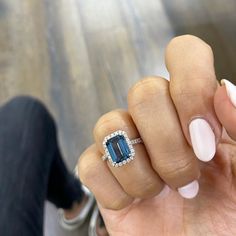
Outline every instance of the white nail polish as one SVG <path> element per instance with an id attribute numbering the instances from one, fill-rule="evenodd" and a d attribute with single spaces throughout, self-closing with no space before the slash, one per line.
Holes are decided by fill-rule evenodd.
<path id="1" fill-rule="evenodd" d="M 206 120 L 205 120 L 201 118 L 197 118 L 193 120 L 192 120 L 189 126 L 189 130 L 191 139 L 192 146 L 195 154 L 199 160 L 206 162 L 210 161 L 214 156 L 216 151 L 216 145 L 215 136 L 213 131 L 211 127 Z"/>
<path id="2" fill-rule="evenodd" d="M 159 199 L 160 198 L 164 198 L 167 197 L 170 192 L 170 189 L 168 185 L 165 185 L 161 192 L 157 195 Z"/>
<path id="3" fill-rule="evenodd" d="M 224 85 L 225 85 L 227 93 L 228 96 L 233 105 L 236 107 L 236 86 L 232 83 L 229 81 L 225 79 L 223 79 L 222 81 L 221 79 L 221 84 Z"/>
<path id="4" fill-rule="evenodd" d="M 198 193 L 199 189 L 199 184 L 197 180 L 194 180 L 194 181 L 190 183 L 185 186 L 178 188 L 178 191 L 180 195 L 184 198 L 190 199 L 195 197 Z"/>

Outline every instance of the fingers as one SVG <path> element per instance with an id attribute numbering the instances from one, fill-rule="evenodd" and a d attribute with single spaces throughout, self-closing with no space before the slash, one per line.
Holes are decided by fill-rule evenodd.
<path id="1" fill-rule="evenodd" d="M 152 167 L 144 145 L 142 144 L 138 144 L 134 146 L 135 152 L 135 159 L 127 164 L 120 167 L 113 167 L 108 161 L 108 165 L 110 170 L 122 187 L 127 194 L 133 197 L 138 198 L 146 198 L 154 196 L 158 194 L 162 190 L 164 186 L 163 182 L 158 175 L 153 169 Z M 117 110 L 106 114 L 100 118 L 96 125 L 94 129 L 94 135 L 97 146 L 101 153 L 104 153 L 103 145 L 102 144 L 105 137 L 110 134 L 118 130 L 122 130 L 126 132 L 128 136 L 131 140 L 139 137 L 140 136 L 131 117 L 126 111 L 121 110 Z"/>
<path id="2" fill-rule="evenodd" d="M 122 209 L 129 205 L 134 199 L 124 192 L 124 191 L 118 182 L 112 174 L 109 169 L 106 163 L 101 160 L 101 153 L 97 149 L 95 145 L 93 145 L 86 150 L 81 156 L 79 160 L 78 167 L 78 171 L 80 179 L 93 193 L 95 195 L 96 199 L 104 208 L 109 209 L 117 210 Z"/>
<path id="3" fill-rule="evenodd" d="M 120 196 L 121 200 L 115 207 L 126 204 L 136 198 L 147 198 L 158 194 L 163 188 L 164 182 L 173 188 L 177 189 L 182 196 L 189 198 L 196 196 L 198 189 L 199 166 L 196 157 L 203 161 L 209 161 L 214 157 L 217 143 L 221 136 L 221 126 L 214 109 L 214 96 L 217 86 L 214 69 L 213 54 L 210 47 L 201 40 L 193 36 L 182 36 L 172 40 L 166 49 L 166 62 L 171 78 L 170 83 L 161 78 L 149 78 L 137 83 L 130 91 L 128 98 L 129 113 L 121 110 L 111 112 L 103 116 L 96 124 L 94 131 L 96 146 L 84 154 L 80 166 L 85 166 L 81 167 L 82 177 L 87 184 L 92 186 L 92 191 L 96 193 L 101 202 L 105 198 L 100 189 L 92 184 L 93 170 L 97 179 L 102 183 L 109 180 L 109 184 L 105 186 L 108 191 L 113 191 L 110 186 L 114 185 L 116 189 L 111 195 L 109 202 L 103 203 L 112 208 L 112 201 Z M 102 162 L 101 157 L 104 153 L 103 141 L 106 136 L 118 130 L 124 130 L 130 139 L 142 137 L 144 144 L 135 145 L 135 159 L 129 163 L 118 168 L 113 167 L 110 163 Z M 234 130 L 227 124 L 232 121 L 220 116 L 218 113 L 224 110 L 215 96 L 215 102 L 216 112 L 230 134 L 235 137 Z M 89 152 L 91 160 L 83 161 Z M 121 150 L 120 146 L 116 144 L 116 151 Z M 96 164 L 97 168 L 92 165 L 93 159 Z M 87 165 L 92 166 L 82 172 Z"/>
<path id="4" fill-rule="evenodd" d="M 150 77 L 139 82 L 129 91 L 128 102 L 129 111 L 141 135 L 147 149 L 153 167 L 156 171 L 167 184 L 173 188 L 178 188 L 181 193 L 187 197 L 192 197 L 196 195 L 198 188 L 198 184 L 196 184 L 199 174 L 199 170 L 197 161 L 193 152 L 186 141 L 181 129 L 176 111 L 169 94 L 169 82 L 162 78 L 154 77 Z M 191 190 L 190 196 L 185 195 L 182 190 L 187 188 L 190 189 L 194 184 L 195 188 Z M 188 187 L 181 188 L 187 185 Z"/>
<path id="5" fill-rule="evenodd" d="M 216 145 L 221 135 L 221 127 L 214 110 L 213 100 L 217 85 L 214 68 L 214 63 L 212 50 L 207 44 L 197 37 L 187 35 L 174 38 L 169 44 L 166 50 L 166 64 L 170 74 L 170 93 L 177 111 L 184 134 L 190 145 L 192 145 L 194 152 L 199 159 L 203 161 L 209 161 L 214 157 L 216 149 Z"/>
<path id="6" fill-rule="evenodd" d="M 219 86 L 216 92 L 214 99 L 214 105 L 217 116 L 221 123 L 224 127 L 229 135 L 232 139 L 236 140 L 236 93 L 236 89 L 235 85 L 231 83 L 232 82 L 226 80 L 222 80 L 222 82 L 221 82 L 223 86 Z"/>

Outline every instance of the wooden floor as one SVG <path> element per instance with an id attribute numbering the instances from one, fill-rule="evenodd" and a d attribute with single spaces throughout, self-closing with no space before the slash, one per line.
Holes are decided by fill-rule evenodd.
<path id="1" fill-rule="evenodd" d="M 176 1 L 166 0 L 52 0 L 26 0 L 22 1 L 14 0 L 0 0 L 0 103 L 4 102 L 15 95 L 26 94 L 36 96 L 45 102 L 54 116 L 58 123 L 61 146 L 68 165 L 72 170 L 81 152 L 92 142 L 92 128 L 100 115 L 112 109 L 119 107 L 126 108 L 126 95 L 130 86 L 143 76 L 148 75 L 159 75 L 168 77 L 164 64 L 164 49 L 170 39 L 176 35 L 189 33 L 199 36 L 208 42 L 215 49 L 216 68 L 218 78 L 227 78 L 236 81 L 236 68 L 234 64 L 236 60 L 236 0 L 215 1 L 207 0 L 180 0 Z M 85 231 L 67 234 L 60 229 L 56 222 L 55 211 L 51 206 L 47 206 L 45 236 L 86 235 Z"/>

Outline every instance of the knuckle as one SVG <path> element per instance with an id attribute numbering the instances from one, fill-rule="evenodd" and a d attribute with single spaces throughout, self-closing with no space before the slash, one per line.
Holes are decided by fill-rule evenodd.
<path id="1" fill-rule="evenodd" d="M 212 98 L 215 93 L 216 87 L 217 87 L 217 83 L 216 82 L 212 83 L 212 78 L 214 78 L 214 75 L 209 72 L 210 73 L 202 73 L 198 72 L 198 76 L 192 75 L 191 77 L 191 81 L 189 81 L 190 86 L 186 86 L 186 81 L 184 77 L 182 83 L 180 79 L 179 78 L 180 83 L 173 83 L 170 92 L 172 98 L 175 102 L 184 104 L 189 103 L 191 104 L 194 101 L 199 101 L 199 97 L 200 99 L 204 98 L 209 99 L 207 98 Z"/>
<path id="2" fill-rule="evenodd" d="M 182 46 L 187 47 L 193 47 L 195 48 L 202 47 L 208 51 L 208 52 L 212 53 L 212 50 L 209 44 L 208 44 L 204 41 L 198 37 L 193 35 L 187 34 L 185 35 L 183 35 L 175 37 L 171 40 L 167 46 L 167 51 L 172 50 L 174 48 L 182 48 Z"/>
<path id="3" fill-rule="evenodd" d="M 156 195 L 161 191 L 161 187 L 159 183 L 158 182 L 153 180 L 154 179 L 144 179 L 146 180 L 141 183 L 137 184 L 133 184 L 126 189 L 126 192 L 131 196 L 135 198 L 148 198 L 152 197 Z"/>
<path id="4" fill-rule="evenodd" d="M 127 112 L 126 111 L 121 109 L 117 109 L 105 114 L 99 118 L 99 119 L 95 125 L 93 131 L 94 137 L 102 137 L 106 132 L 111 133 L 114 129 L 115 126 L 119 127 L 119 125 L 121 121 L 121 117 L 127 116 Z"/>
<path id="5" fill-rule="evenodd" d="M 129 205 L 133 199 L 131 198 L 127 195 L 122 195 L 115 199 L 112 199 L 112 201 L 107 201 L 103 203 L 103 206 L 107 209 L 115 210 L 119 210 L 123 209 Z"/>
<path id="6" fill-rule="evenodd" d="M 186 179 L 196 179 L 198 176 L 198 170 L 196 160 L 193 158 L 182 158 L 172 162 L 168 164 L 166 162 L 162 164 L 159 163 L 159 168 L 159 173 L 166 183 L 167 182 L 170 186 L 175 187 L 183 186 L 183 182 L 186 182 Z M 164 164 L 164 168 L 160 168 L 163 164 Z"/>
<path id="7" fill-rule="evenodd" d="M 171 39 L 168 45 L 169 46 L 170 46 L 183 43 L 184 41 L 184 45 L 186 43 L 190 43 L 196 41 L 201 40 L 201 39 L 193 35 L 187 34 L 183 35 L 177 36 Z"/>
<path id="8" fill-rule="evenodd" d="M 89 155 L 95 155 L 91 152 L 88 151 L 90 150 L 88 150 L 84 152 L 79 159 L 77 166 L 79 178 L 80 178 L 81 182 L 87 186 L 89 186 L 94 180 L 95 175 L 97 167 L 93 161 L 90 161 L 94 158 L 87 158 L 88 152 L 91 154 Z"/>
<path id="9" fill-rule="evenodd" d="M 186 174 L 186 172 L 190 171 L 192 166 L 191 162 L 185 161 L 179 161 L 177 165 L 176 165 L 169 166 L 169 168 L 164 169 L 163 174 L 166 178 L 171 179 L 175 179 L 175 178 Z"/>
<path id="10" fill-rule="evenodd" d="M 88 181 L 87 180 L 91 177 L 88 177 L 92 175 L 90 173 L 89 169 L 90 171 L 89 165 L 86 164 L 88 163 L 83 160 L 85 159 L 81 157 L 78 164 L 78 174 L 80 179 L 82 183 L 86 185 Z"/>
<path id="11" fill-rule="evenodd" d="M 168 81 L 163 78 L 159 77 L 147 77 L 142 80 L 138 81 L 129 91 L 128 96 L 128 101 L 129 107 L 134 107 L 141 104 L 145 103 L 146 101 L 150 101 L 151 98 L 152 100 L 154 96 L 162 95 L 166 95 L 168 92 Z"/>

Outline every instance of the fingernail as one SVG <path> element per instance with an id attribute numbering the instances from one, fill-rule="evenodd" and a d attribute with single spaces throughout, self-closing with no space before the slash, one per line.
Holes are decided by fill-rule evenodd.
<path id="1" fill-rule="evenodd" d="M 206 162 L 210 161 L 214 156 L 216 151 L 216 145 L 214 132 L 210 126 L 207 121 L 201 118 L 197 118 L 193 120 L 192 120 L 189 126 L 189 129 L 192 146 L 195 154 L 199 160 Z"/>
<path id="2" fill-rule="evenodd" d="M 185 186 L 178 188 L 178 191 L 180 195 L 184 198 L 189 199 L 193 198 L 198 194 L 199 188 L 199 184 L 197 180 L 194 180 L 194 181 L 190 183 Z"/>
<path id="3" fill-rule="evenodd" d="M 163 198 L 167 197 L 170 192 L 170 189 L 168 185 L 165 185 L 161 192 L 158 194 L 158 198 Z"/>
<path id="4" fill-rule="evenodd" d="M 225 79 L 221 80 L 221 85 L 225 85 L 227 93 L 228 96 L 233 105 L 236 107 L 236 86 L 232 83 L 229 81 Z"/>

